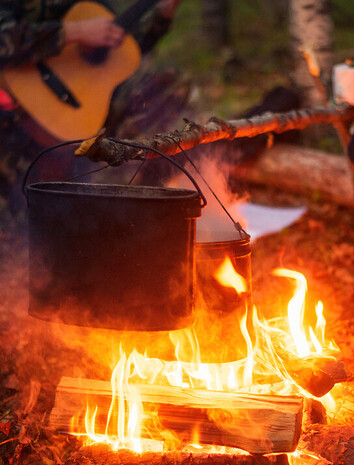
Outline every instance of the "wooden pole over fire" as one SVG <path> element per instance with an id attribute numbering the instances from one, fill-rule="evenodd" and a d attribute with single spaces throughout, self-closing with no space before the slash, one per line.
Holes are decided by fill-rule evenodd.
<path id="1" fill-rule="evenodd" d="M 103 130 L 94 138 L 84 141 L 75 153 L 78 156 L 85 156 L 95 162 L 106 162 L 112 166 L 118 166 L 126 161 L 133 160 L 139 160 L 156 156 L 155 149 L 167 155 L 174 155 L 182 150 L 187 150 L 199 145 L 221 140 L 232 140 L 243 137 L 253 137 L 261 134 L 274 133 L 280 133 L 291 130 L 302 129 L 312 124 L 319 123 L 335 124 L 339 122 L 348 123 L 354 120 L 354 108 L 349 106 L 327 106 L 303 109 L 282 113 L 265 113 L 259 116 L 244 119 L 225 121 L 212 117 L 204 126 L 193 122 L 187 121 L 183 130 L 164 134 L 159 134 L 151 138 L 134 141 L 125 140 L 121 141 L 106 137 Z M 138 146 L 145 146 L 144 149 Z"/>

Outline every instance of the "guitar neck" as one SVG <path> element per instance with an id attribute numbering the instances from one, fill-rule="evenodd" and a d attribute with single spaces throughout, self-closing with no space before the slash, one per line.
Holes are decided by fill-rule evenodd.
<path id="1" fill-rule="evenodd" d="M 139 0 L 130 7 L 120 15 L 115 18 L 114 22 L 118 25 L 124 29 L 129 32 L 137 21 L 143 16 L 145 12 L 146 12 L 160 0 Z"/>

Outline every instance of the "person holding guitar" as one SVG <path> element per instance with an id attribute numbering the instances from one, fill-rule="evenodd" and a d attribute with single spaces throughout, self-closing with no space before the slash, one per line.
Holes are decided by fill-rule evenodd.
<path id="1" fill-rule="evenodd" d="M 83 1 L 73 0 L 0 0 L 0 68 L 16 66 L 28 63 L 35 63 L 46 58 L 59 54 L 66 45 L 74 42 L 87 47 L 117 47 L 122 44 L 125 34 L 125 30 L 107 16 L 103 16 L 86 19 L 75 19 L 62 22 L 63 17 L 75 4 L 82 4 L 83 10 L 87 7 Z M 136 22 L 132 29 L 132 34 L 135 35 L 143 52 L 148 51 L 167 31 L 177 7 L 181 0 L 160 0 L 155 7 Z M 103 5 L 117 15 L 129 2 L 122 0 L 104 0 L 98 3 Z M 81 17 L 85 18 L 84 10 Z"/>
<path id="2" fill-rule="evenodd" d="M 136 71 L 140 63 L 141 54 L 146 54 L 168 30 L 176 10 L 181 0 L 103 0 L 99 1 L 57 0 L 0 0 L 0 133 L 4 132 L 0 146 L 0 195 L 6 196 L 11 188 L 9 179 L 17 179 L 24 169 L 17 166 L 28 164 L 20 160 L 11 160 L 11 167 L 2 161 L 1 152 L 13 151 L 12 143 L 19 147 L 28 137 L 28 121 L 30 121 L 30 149 L 26 148 L 29 160 L 37 152 L 40 146 L 47 146 L 59 141 L 90 137 L 96 134 L 105 121 L 113 91 Z M 9 148 L 6 140 L 11 139 Z M 101 55 L 97 59 L 97 50 Z M 21 130 L 25 125 L 26 131 Z"/>

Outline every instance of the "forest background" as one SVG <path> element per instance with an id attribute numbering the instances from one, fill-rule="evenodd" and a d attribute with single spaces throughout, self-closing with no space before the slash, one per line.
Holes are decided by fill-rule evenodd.
<path id="1" fill-rule="evenodd" d="M 278 85 L 291 87 L 290 73 L 294 65 L 292 57 L 292 47 L 289 29 L 291 0 L 201 0 L 197 1 L 182 1 L 170 32 L 160 43 L 155 51 L 154 60 L 158 66 L 170 63 L 191 79 L 193 84 L 192 105 L 200 113 L 212 114 L 222 118 L 231 118 L 258 104 L 264 95 Z M 354 60 L 354 0 L 330 0 L 330 6 L 333 23 L 334 63 L 340 63 L 348 59 Z M 334 152 L 342 152 L 337 138 L 331 132 L 328 137 L 324 137 L 307 140 L 307 145 Z M 224 25 L 224 35 L 218 29 Z M 321 0 L 316 3 L 328 3 Z"/>

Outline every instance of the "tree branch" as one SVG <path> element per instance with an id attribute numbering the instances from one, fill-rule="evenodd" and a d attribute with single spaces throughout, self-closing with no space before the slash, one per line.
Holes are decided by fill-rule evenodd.
<path id="1" fill-rule="evenodd" d="M 85 156 L 95 162 L 105 161 L 112 166 L 118 166 L 125 161 L 149 158 L 157 156 L 156 152 L 150 149 L 155 149 L 169 155 L 173 155 L 181 151 L 190 149 L 198 145 L 212 142 L 223 139 L 230 140 L 242 137 L 252 137 L 271 132 L 279 133 L 296 129 L 303 129 L 311 124 L 320 123 L 335 124 L 340 121 L 347 122 L 354 119 L 354 107 L 316 107 L 291 111 L 283 113 L 265 113 L 259 116 L 244 119 L 225 121 L 213 117 L 204 126 L 196 123 L 187 121 L 183 130 L 164 134 L 158 134 L 152 138 L 133 141 L 125 140 L 124 145 L 113 139 L 104 137 L 104 134 L 100 134 L 95 138 L 84 142 L 75 153 L 78 156 Z M 151 148 L 138 148 L 139 145 Z"/>

